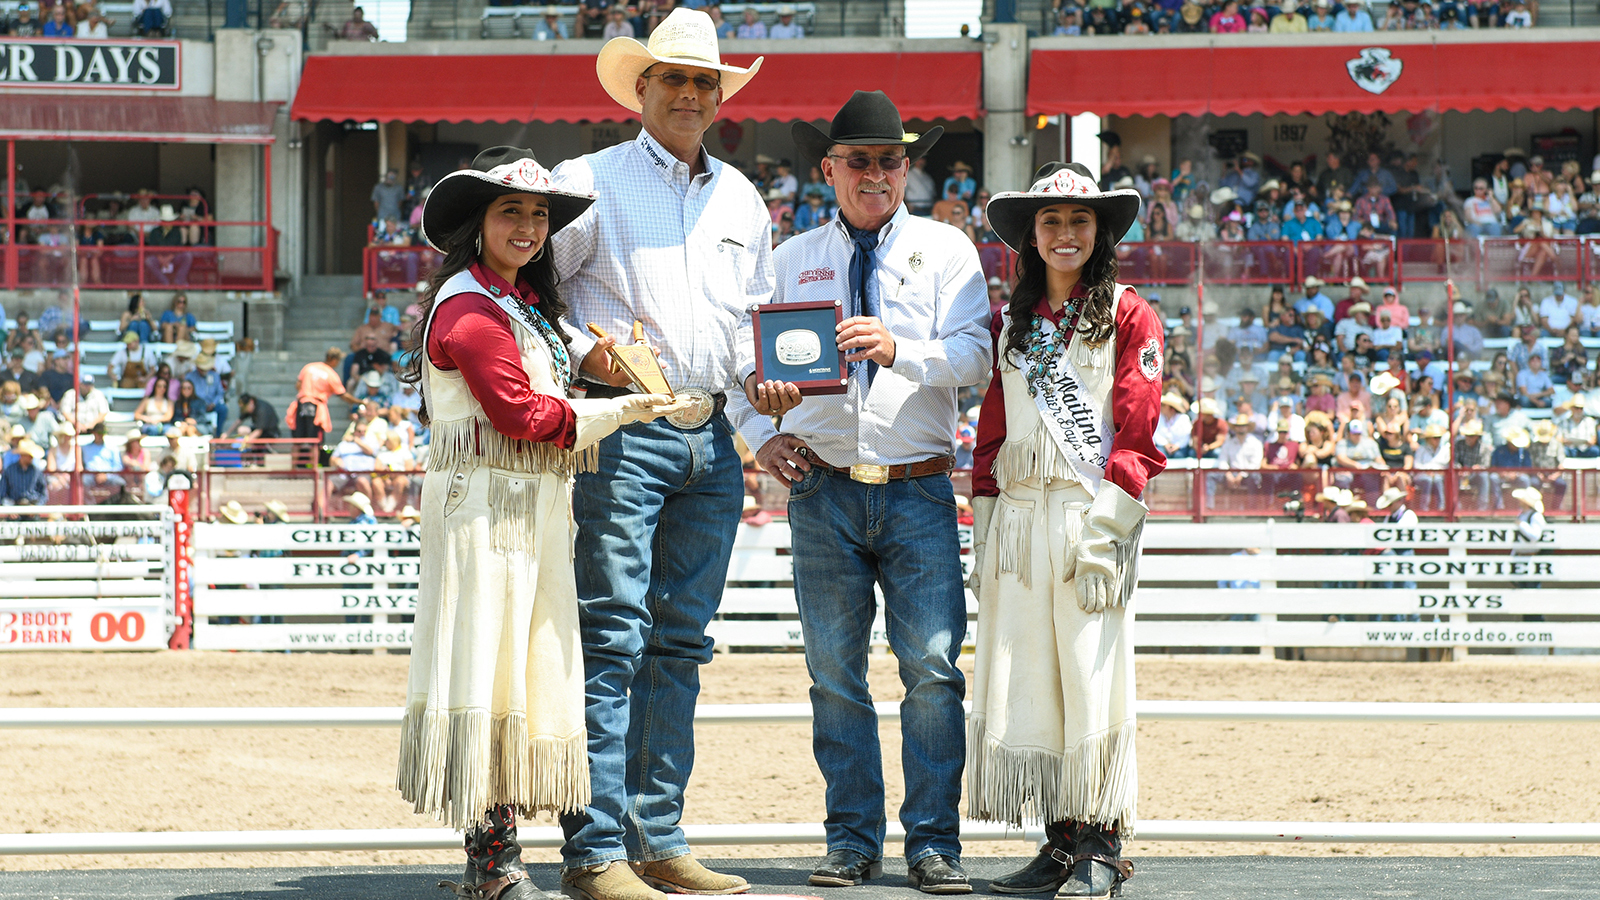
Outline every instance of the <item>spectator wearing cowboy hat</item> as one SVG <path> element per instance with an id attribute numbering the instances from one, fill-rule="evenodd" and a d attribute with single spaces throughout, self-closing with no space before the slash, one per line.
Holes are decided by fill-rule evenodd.
<path id="1" fill-rule="evenodd" d="M 930 149 L 944 131 L 909 136 L 892 101 L 881 92 L 856 91 L 824 132 L 809 123 L 795 123 L 792 138 L 802 155 L 817 159 L 840 204 L 839 222 L 798 238 L 775 253 L 775 304 L 830 298 L 840 290 L 834 284 L 800 277 L 823 267 L 846 275 L 846 311 L 837 342 L 849 365 L 849 393 L 808 398 L 783 418 L 783 435 L 764 417 L 748 419 L 743 434 L 762 469 L 790 484 L 795 589 L 818 712 L 816 759 L 828 785 L 827 856 L 810 877 L 811 885 L 857 885 L 881 869 L 884 791 L 871 715 L 863 713 L 868 636 L 841 623 L 857 621 L 876 605 L 874 583 L 881 587 L 888 616 L 909 625 L 891 639 L 914 711 L 904 728 L 904 742 L 923 765 L 906 772 L 906 803 L 902 810 L 910 885 L 930 893 L 966 892 L 971 888 L 960 866 L 959 823 L 963 682 L 951 636 L 966 616 L 960 565 L 929 562 L 925 549 L 949 543 L 957 526 L 953 508 L 936 498 L 952 496 L 948 473 L 955 465 L 951 437 L 957 429 L 957 388 L 980 382 L 990 366 L 987 291 L 976 251 L 960 230 L 909 215 L 902 200 L 909 162 Z M 882 504 L 894 527 L 872 539 L 860 503 Z M 895 308 L 879 307 L 896 282 Z M 792 390 L 768 381 L 764 389 Z"/>
<path id="2" fill-rule="evenodd" d="M 779 5 L 776 11 L 779 21 L 768 29 L 768 39 L 803 39 L 805 35 L 804 27 L 795 22 L 796 8 L 791 4 L 784 3 Z"/>
<path id="3" fill-rule="evenodd" d="M 951 175 L 947 177 L 942 186 L 942 193 L 946 194 L 953 185 L 956 189 L 956 198 L 970 203 L 975 197 L 978 186 L 972 176 L 973 172 L 972 167 L 963 161 L 957 161 L 951 165 Z"/>
<path id="4" fill-rule="evenodd" d="M 1192 442 L 1193 422 L 1187 414 L 1190 408 L 1190 403 L 1177 393 L 1168 392 L 1161 397 L 1161 413 L 1157 420 L 1154 439 L 1157 445 L 1168 459 L 1193 459 L 1195 454 Z"/>
<path id="5" fill-rule="evenodd" d="M 676 7 L 644 43 L 617 37 L 604 45 L 595 64 L 601 86 L 621 107 L 641 117 L 643 128 L 634 140 L 562 163 L 551 176 L 562 190 L 599 194 L 593 208 L 549 241 L 569 314 L 570 353 L 589 397 L 633 397 L 629 377 L 611 366 L 610 341 L 581 331 L 587 323 L 614 334 L 628 334 L 636 321 L 650 325 L 664 375 L 681 401 L 666 420 L 633 425 L 601 440 L 599 471 L 577 473 L 573 514 L 578 527 L 576 580 L 585 650 L 591 796 L 585 813 L 565 818 L 562 889 L 595 900 L 661 900 L 648 883 L 691 894 L 747 891 L 745 879 L 709 871 L 694 859 L 679 823 L 694 749 L 688 729 L 639 727 L 637 722 L 688 723 L 698 694 L 697 668 L 711 660 L 712 641 L 704 633 L 720 602 L 743 499 L 743 473 L 731 433 L 749 417 L 786 413 L 799 395 L 740 394 L 741 378 L 754 372 L 749 310 L 772 296 L 771 218 L 748 178 L 706 152 L 703 138 L 721 110 L 760 71 L 760 57 L 747 68 L 722 62 L 713 21 L 702 11 Z M 672 617 L 653 617 L 664 579 L 674 582 Z M 700 268 L 712 259 L 718 271 L 744 275 L 707 280 Z M 639 875 L 626 863 L 630 857 L 641 863 Z M 424 528 L 437 517 L 425 508 Z"/>
<path id="6" fill-rule="evenodd" d="M 38 444 L 28 437 L 23 437 L 15 443 L 12 450 L 17 456 L 0 471 L 0 505 L 8 506 L 25 505 L 45 505 L 48 501 L 48 477 L 44 463 L 45 454 Z"/>

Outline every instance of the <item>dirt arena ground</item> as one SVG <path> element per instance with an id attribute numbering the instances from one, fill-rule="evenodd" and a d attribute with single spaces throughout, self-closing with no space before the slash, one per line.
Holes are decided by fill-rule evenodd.
<path id="1" fill-rule="evenodd" d="M 1600 822 L 1600 725 L 1264 725 L 1151 722 L 1140 726 L 1141 818 L 1341 821 Z M 230 730 L 0 731 L 0 832 L 136 831 L 414 827 L 434 825 L 413 815 L 392 789 L 397 730 Z M 407 662 L 406 656 L 176 653 L 152 654 L 6 654 L 0 657 L 0 702 L 10 706 L 399 706 Z M 1140 697 L 1154 699 L 1494 701 L 1590 701 L 1600 698 L 1600 663 L 1579 658 L 1479 657 L 1463 664 L 1267 662 L 1235 657 L 1149 658 L 1139 661 Z M 817 822 L 823 817 L 823 787 L 810 755 L 808 726 L 715 726 L 702 729 L 685 820 L 692 822 Z M 454 863 L 459 853 L 427 852 L 0 857 L 0 869 Z M 809 681 L 799 655 L 721 655 L 703 671 L 703 703 L 804 702 Z M 1186 844 L 1133 842 L 1131 855 L 1542 855 L 1596 852 L 1580 846 Z M 821 854 L 821 847 L 751 847 L 705 849 L 702 855 L 761 857 Z M 897 699 L 901 691 L 890 658 L 878 657 L 871 672 L 878 699 Z M 891 811 L 899 802 L 898 732 L 883 728 Z M 1031 844 L 968 844 L 970 856 L 1031 855 Z"/>

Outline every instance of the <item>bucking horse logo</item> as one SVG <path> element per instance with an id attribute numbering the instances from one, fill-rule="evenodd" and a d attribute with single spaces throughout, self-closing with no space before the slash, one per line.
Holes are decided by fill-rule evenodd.
<path id="1" fill-rule="evenodd" d="M 1385 48 L 1366 48 L 1359 51 L 1358 58 L 1346 61 L 1346 67 L 1349 75 L 1358 87 L 1373 94 L 1381 94 L 1397 81 L 1402 74 L 1403 64 L 1401 60 L 1391 57 L 1391 51 Z"/>

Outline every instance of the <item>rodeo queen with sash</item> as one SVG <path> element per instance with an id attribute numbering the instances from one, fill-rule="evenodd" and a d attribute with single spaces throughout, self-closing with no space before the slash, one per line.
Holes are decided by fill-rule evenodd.
<path id="1" fill-rule="evenodd" d="M 436 184 L 423 209 L 422 235 L 446 257 L 422 296 L 415 336 L 419 348 L 404 378 L 420 385 L 432 437 L 424 486 L 419 587 L 397 786 L 418 813 L 430 814 L 465 832 L 467 863 L 463 884 L 441 883 L 464 898 L 515 900 L 538 897 L 520 858 L 514 815 L 581 810 L 589 799 L 582 657 L 571 551 L 570 479 L 599 440 L 622 426 L 673 411 L 661 394 L 569 401 L 572 363 L 558 323 L 566 308 L 559 298 L 546 240 L 593 204 L 594 195 L 556 190 L 529 150 L 494 146 Z"/>
<path id="2" fill-rule="evenodd" d="M 1030 191 L 996 193 L 987 209 L 993 231 L 1018 254 L 1017 283 L 1007 307 L 993 318 L 995 371 L 981 410 L 975 456 L 973 587 L 980 603 L 967 765 L 970 812 L 977 819 L 1018 823 L 1025 819 L 1044 822 L 1048 842 L 1028 866 L 991 883 L 998 892 L 1100 898 L 1117 894 L 1133 867 L 1121 858 L 1121 841 L 1133 828 L 1137 795 L 1132 597 L 1146 507 L 1136 498 L 1167 462 L 1153 441 L 1161 390 L 1162 324 L 1133 288 L 1117 283 L 1116 245 L 1138 215 L 1141 200 L 1136 190 L 1101 191 L 1085 167 L 1052 163 L 1041 168 Z"/>

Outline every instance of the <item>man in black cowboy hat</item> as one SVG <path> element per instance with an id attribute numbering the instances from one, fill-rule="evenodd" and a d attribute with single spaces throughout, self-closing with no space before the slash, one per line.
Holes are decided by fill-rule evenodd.
<path id="1" fill-rule="evenodd" d="M 909 165 L 942 135 L 938 126 L 925 135 L 906 134 L 896 107 L 882 92 L 857 91 L 823 132 L 806 122 L 793 125 L 794 141 L 837 191 L 838 220 L 785 242 L 774 254 L 776 303 L 843 299 L 846 309 L 836 340 L 850 368 L 846 394 L 808 397 L 784 418 L 780 435 L 766 416 L 747 419 L 742 432 L 764 469 L 790 483 L 789 521 L 793 534 L 795 584 L 815 707 L 814 753 L 827 782 L 827 858 L 809 879 L 812 885 L 849 886 L 880 874 L 886 815 L 877 725 L 865 676 L 876 582 L 884 596 L 889 642 L 899 661 L 906 692 L 903 708 L 906 797 L 900 813 L 911 885 L 929 893 L 965 893 L 971 889 L 960 863 L 958 807 L 964 754 L 964 677 L 956 665 L 967 626 L 950 472 L 954 465 L 958 388 L 981 381 L 991 366 L 987 289 L 973 244 L 955 227 L 911 216 L 903 203 Z M 750 398 L 788 386 L 756 385 L 752 374 L 747 382 Z"/>

